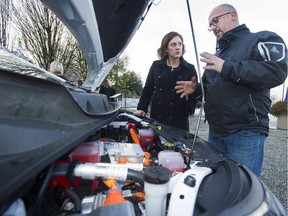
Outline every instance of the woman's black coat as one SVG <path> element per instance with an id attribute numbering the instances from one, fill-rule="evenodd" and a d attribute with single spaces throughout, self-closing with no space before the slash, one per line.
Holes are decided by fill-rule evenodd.
<path id="1" fill-rule="evenodd" d="M 151 105 L 151 118 L 163 123 L 182 129 L 189 131 L 189 126 L 188 119 L 189 113 L 195 109 L 195 104 L 196 96 L 201 95 L 201 90 L 199 94 L 200 87 L 196 89 L 198 90 L 191 95 L 187 101 L 185 97 L 180 99 L 180 94 L 177 94 L 175 88 L 177 81 L 190 81 L 194 75 L 198 81 L 197 74 L 194 66 L 186 61 L 181 56 L 179 68 L 172 68 L 166 65 L 166 59 L 158 60 L 153 62 L 148 74 L 137 109 L 145 111 L 147 113 L 149 105 Z"/>

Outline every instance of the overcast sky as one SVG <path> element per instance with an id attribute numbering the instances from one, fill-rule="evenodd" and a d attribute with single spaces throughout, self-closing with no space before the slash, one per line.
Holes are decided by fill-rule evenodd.
<path id="1" fill-rule="evenodd" d="M 141 75 L 144 84 L 150 67 L 153 61 L 157 59 L 156 51 L 160 46 L 161 41 L 164 35 L 171 31 L 178 31 L 184 38 L 184 43 L 186 47 L 186 51 L 184 58 L 189 62 L 195 65 L 196 70 L 202 75 L 204 71 L 202 70 L 203 63 L 200 63 L 200 72 L 198 70 L 192 34 L 190 26 L 187 4 L 187 0 L 161 0 L 158 5 L 153 5 L 140 28 L 136 33 L 124 52 L 129 58 L 129 69 Z M 233 5 L 238 12 L 240 24 L 245 23 L 252 32 L 263 30 L 268 30 L 273 31 L 280 35 L 288 46 L 288 0 L 233 0 L 190 0 L 189 2 L 193 24 L 197 52 L 199 57 L 199 53 L 206 51 L 214 53 L 216 40 L 214 34 L 207 31 L 208 23 L 208 16 L 211 10 L 216 6 L 223 3 L 228 3 Z M 282 99 L 283 85 L 272 89 L 271 95 L 278 99 Z M 287 85 L 287 79 L 285 85 L 285 90 Z"/>

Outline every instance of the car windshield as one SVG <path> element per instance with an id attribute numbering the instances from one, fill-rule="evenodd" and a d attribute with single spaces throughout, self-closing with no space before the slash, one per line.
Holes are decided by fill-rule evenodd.
<path id="1" fill-rule="evenodd" d="M 65 80 L 33 64 L 15 55 L 15 53 L 12 53 L 4 49 L 0 49 L 0 69 L 3 70 L 8 71 L 19 74 L 47 80 L 53 81 L 59 83 L 65 83 Z"/>

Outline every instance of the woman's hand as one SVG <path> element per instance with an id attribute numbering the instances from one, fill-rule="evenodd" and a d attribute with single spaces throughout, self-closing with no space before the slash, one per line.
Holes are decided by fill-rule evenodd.
<path id="1" fill-rule="evenodd" d="M 138 110 L 134 112 L 135 117 L 136 116 L 140 116 L 141 117 L 145 116 L 146 113 L 142 110 Z"/>

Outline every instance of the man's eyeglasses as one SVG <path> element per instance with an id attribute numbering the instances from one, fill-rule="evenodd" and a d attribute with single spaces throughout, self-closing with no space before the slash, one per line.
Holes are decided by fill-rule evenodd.
<path id="1" fill-rule="evenodd" d="M 213 18 L 209 24 L 209 26 L 208 31 L 212 31 L 212 30 L 211 26 L 214 25 L 214 26 L 218 24 L 219 20 L 219 18 L 220 18 L 225 15 L 230 14 L 233 12 L 228 12 L 223 14 L 222 14 Z"/>

